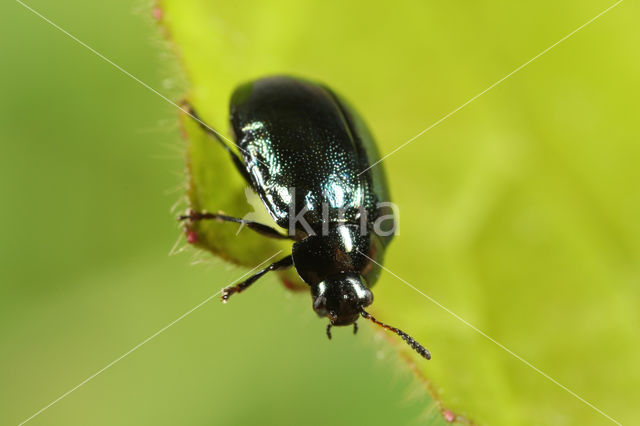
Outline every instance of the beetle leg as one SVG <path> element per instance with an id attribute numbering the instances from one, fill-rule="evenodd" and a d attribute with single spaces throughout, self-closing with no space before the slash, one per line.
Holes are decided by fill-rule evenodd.
<path id="1" fill-rule="evenodd" d="M 280 239 L 289 239 L 294 240 L 295 238 L 281 233 L 275 229 L 267 225 L 252 221 L 225 215 L 205 212 L 201 212 L 189 211 L 188 214 L 179 216 L 177 220 L 181 221 L 188 220 L 193 221 L 206 220 L 210 219 L 227 222 L 239 223 L 260 234 L 271 238 Z"/>
<path id="2" fill-rule="evenodd" d="M 264 269 L 258 272 L 242 282 L 233 286 L 227 287 L 222 290 L 222 299 L 223 303 L 227 302 L 231 295 L 241 292 L 245 290 L 261 277 L 267 273 L 271 271 L 288 267 L 293 265 L 292 256 L 290 255 L 282 259 L 273 263 Z"/>
<path id="3" fill-rule="evenodd" d="M 331 331 L 332 325 L 330 322 L 327 326 L 326 333 L 329 340 L 333 339 L 332 338 Z"/>
<path id="4" fill-rule="evenodd" d="M 200 124 L 201 128 L 220 143 L 230 156 L 230 157 L 236 168 L 250 186 L 253 188 L 253 184 L 251 183 L 251 179 L 241 159 L 223 139 L 218 132 L 215 131 L 202 120 L 199 115 L 188 101 L 184 100 L 183 99 L 182 104 L 184 106 L 183 110 L 185 111 Z M 238 149 L 242 150 L 241 148 L 234 144 Z"/>
<path id="5" fill-rule="evenodd" d="M 357 334 L 358 329 L 358 325 L 357 322 L 354 322 L 353 327 L 354 325 L 353 329 L 353 333 L 354 335 Z"/>

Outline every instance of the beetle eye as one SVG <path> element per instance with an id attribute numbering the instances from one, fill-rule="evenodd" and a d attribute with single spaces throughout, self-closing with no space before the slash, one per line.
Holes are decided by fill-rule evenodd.
<path id="1" fill-rule="evenodd" d="M 326 316 L 328 312 L 326 308 L 326 297 L 324 296 L 319 296 L 317 297 L 316 297 L 313 304 L 313 308 L 316 313 L 321 316 Z"/>
<path id="2" fill-rule="evenodd" d="M 373 300 L 373 294 L 369 291 L 368 291 L 365 297 L 365 299 L 363 305 L 364 306 L 368 306 L 372 304 Z"/>

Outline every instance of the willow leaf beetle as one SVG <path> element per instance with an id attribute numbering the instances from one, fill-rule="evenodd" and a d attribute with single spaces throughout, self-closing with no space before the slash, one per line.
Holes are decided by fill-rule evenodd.
<path id="1" fill-rule="evenodd" d="M 378 321 L 365 310 L 374 300 L 370 289 L 378 279 L 385 249 L 392 240 L 396 223 L 392 210 L 384 171 L 381 165 L 368 168 L 380 158 L 373 139 L 365 124 L 352 107 L 326 86 L 300 79 L 286 76 L 274 76 L 256 80 L 238 87 L 232 95 L 230 103 L 230 123 L 239 155 L 211 128 L 202 122 L 193 108 L 187 105 L 190 114 L 197 119 L 205 130 L 222 145 L 249 186 L 255 191 L 278 226 L 288 231 L 287 235 L 265 224 L 215 213 L 190 211 L 178 219 L 195 221 L 211 219 L 242 224 L 266 237 L 293 240 L 292 253 L 277 261 L 238 284 L 224 289 L 222 293 L 222 302 L 227 302 L 232 295 L 244 291 L 267 272 L 293 266 L 300 278 L 310 286 L 314 310 L 320 317 L 328 317 L 327 336 L 331 338 L 331 326 L 353 325 L 355 334 L 358 318 L 362 317 L 398 335 L 424 358 L 431 359 L 429 351 L 404 332 Z M 379 225 L 382 218 L 392 223 L 384 230 Z"/>

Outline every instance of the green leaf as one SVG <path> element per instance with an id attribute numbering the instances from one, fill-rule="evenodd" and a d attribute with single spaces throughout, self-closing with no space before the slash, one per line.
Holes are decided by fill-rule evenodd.
<path id="1" fill-rule="evenodd" d="M 400 233 L 391 246 L 385 264 L 389 270 L 374 289 L 376 316 L 409 332 L 431 350 L 434 360 L 425 363 L 402 345 L 398 345 L 443 406 L 480 424 L 503 425 L 575 424 L 612 424 L 607 418 L 513 355 L 519 356 L 616 420 L 628 424 L 640 418 L 639 408 L 628 402 L 640 400 L 640 340 L 637 335 L 640 269 L 640 179 L 637 111 L 639 59 L 627 53 L 636 46 L 626 30 L 634 26 L 631 3 L 618 6 L 385 160 L 393 198 L 400 208 Z M 163 0 L 161 19 L 171 36 L 192 87 L 189 98 L 207 123 L 225 132 L 229 94 L 239 83 L 269 74 L 286 73 L 324 82 L 351 102 L 371 126 L 383 154 L 393 150 L 603 10 L 608 5 L 592 1 L 518 3 L 490 2 L 414 2 L 381 5 L 369 2 L 307 2 L 290 0 L 229 2 Z M 253 209 L 246 203 L 242 182 L 222 149 L 187 120 L 192 206 L 241 216 Z M 229 224 L 202 224 L 200 244 L 235 263 L 250 265 L 287 245 L 243 234 L 240 243 Z M 480 331 L 511 350 L 512 354 L 487 338 Z M 413 290 L 393 273 L 420 291 Z"/>

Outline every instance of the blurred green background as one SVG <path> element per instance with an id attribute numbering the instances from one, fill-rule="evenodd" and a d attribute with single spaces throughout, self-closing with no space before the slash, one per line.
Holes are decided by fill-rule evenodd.
<path id="1" fill-rule="evenodd" d="M 384 162 L 395 201 L 400 207 L 400 233 L 390 249 L 385 266 L 622 423 L 640 422 L 640 345 L 638 309 L 640 301 L 640 154 L 638 121 L 640 13 L 636 2 L 626 1 Z M 180 234 L 170 208 L 184 193 L 184 156 L 176 109 L 16 3 L 1 4 L 0 153 L 0 423 L 16 425 L 247 271 L 192 250 L 167 256 Z M 441 406 L 483 425 L 603 425 L 612 423 L 387 273 L 374 290 L 379 317 L 417 335 L 435 354 L 432 362 L 416 364 L 440 402 L 434 401 L 396 347 L 365 325 L 357 337 L 340 328 L 329 343 L 306 294 L 291 294 L 271 276 L 226 307 L 214 299 L 28 423 L 45 425 L 128 424 L 441 424 Z M 228 92 L 239 82 L 271 73 L 291 73 L 326 82 L 351 101 L 367 120 L 386 154 L 609 6 L 605 1 L 535 2 L 403 2 L 385 5 L 363 2 L 264 2 L 166 1 L 162 19 L 172 33 L 190 84 L 152 19 L 150 5 L 133 1 L 92 2 L 31 0 L 31 6 L 173 100 L 188 92 L 211 124 L 225 131 Z"/>

